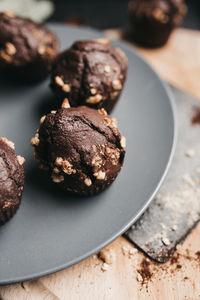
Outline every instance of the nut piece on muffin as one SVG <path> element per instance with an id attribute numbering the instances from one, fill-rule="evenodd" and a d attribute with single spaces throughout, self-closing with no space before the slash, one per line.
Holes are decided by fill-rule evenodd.
<path id="1" fill-rule="evenodd" d="M 21 156 L 15 155 L 14 148 L 14 143 L 10 141 L 7 138 L 3 137 L 0 140 L 0 224 L 3 224 L 9 220 L 15 213 L 20 205 L 22 193 L 24 186 L 24 171 L 23 164 L 26 160 Z"/>
<path id="2" fill-rule="evenodd" d="M 104 109 L 95 110 L 85 106 L 70 108 L 66 99 L 62 108 L 57 111 L 53 111 L 40 119 L 40 127 L 35 136 L 31 140 L 31 145 L 35 147 L 34 158 L 41 163 L 40 167 L 45 169 L 48 168 L 51 174 L 52 181 L 59 185 L 63 189 L 75 194 L 84 195 L 91 195 L 96 194 L 104 190 L 114 181 L 123 165 L 125 151 L 126 141 L 117 128 L 116 119 L 109 117 Z"/>
<path id="3" fill-rule="evenodd" d="M 55 34 L 46 27 L 44 25 L 38 24 L 28 19 L 24 19 L 16 16 L 12 11 L 6 11 L 0 14 L 0 68 L 8 71 L 8 75 L 28 81 L 38 81 L 45 78 L 49 74 L 53 62 L 57 54 L 58 48 L 58 42 Z"/>
<path id="4" fill-rule="evenodd" d="M 129 2 L 129 17 L 131 25 L 131 30 L 130 37 L 137 43 L 142 46 L 152 48 L 160 47 L 164 45 L 168 40 L 171 33 L 181 22 L 187 11 L 187 8 L 183 0 L 133 0 Z"/>
<path id="5" fill-rule="evenodd" d="M 97 109 L 104 108 L 107 112 L 111 111 L 120 96 L 127 74 L 127 59 L 124 53 L 121 49 L 112 47 L 108 39 L 97 39 L 99 40 L 79 41 L 75 42 L 70 48 L 63 52 L 58 56 L 54 65 L 53 65 L 51 77 L 51 87 L 58 98 L 62 100 L 66 97 L 68 98 L 71 106 L 76 107 L 82 105 Z"/>

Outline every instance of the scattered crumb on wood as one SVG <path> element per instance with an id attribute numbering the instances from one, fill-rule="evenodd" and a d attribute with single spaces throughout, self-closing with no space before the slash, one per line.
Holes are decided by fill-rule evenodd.
<path id="1" fill-rule="evenodd" d="M 137 281 L 142 282 L 143 280 L 143 278 L 139 272 L 137 275 Z"/>
<path id="2" fill-rule="evenodd" d="M 131 256 L 136 254 L 138 251 L 136 248 L 133 248 L 129 249 L 129 253 L 128 251 L 129 255 L 131 255 Z"/>
<path id="3" fill-rule="evenodd" d="M 109 247 L 108 249 L 108 247 L 103 249 L 99 252 L 99 256 L 104 262 L 108 264 L 112 264 L 115 260 L 116 256 L 114 251 L 113 249 Z"/>
<path id="4" fill-rule="evenodd" d="M 187 184 L 192 187 L 194 187 L 195 184 L 193 180 L 189 174 L 184 174 L 182 177 L 183 181 Z"/>
<path id="5" fill-rule="evenodd" d="M 109 268 L 108 264 L 107 263 L 103 263 L 102 267 L 101 265 L 101 270 L 104 272 L 108 270 Z"/>
<path id="6" fill-rule="evenodd" d="M 123 255 L 126 255 L 128 252 L 128 248 L 126 246 L 122 246 L 122 249 L 121 247 Z"/>
<path id="7" fill-rule="evenodd" d="M 195 150 L 193 149 L 188 149 L 185 154 L 188 158 L 189 156 L 189 158 L 194 157 L 195 153 Z"/>

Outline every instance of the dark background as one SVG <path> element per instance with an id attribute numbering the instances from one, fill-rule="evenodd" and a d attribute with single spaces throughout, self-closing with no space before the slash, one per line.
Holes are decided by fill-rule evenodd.
<path id="1" fill-rule="evenodd" d="M 99 1 L 93 0 L 54 0 L 55 6 L 55 12 L 50 19 L 52 21 L 64 21 L 69 22 L 72 17 L 78 17 L 78 21 L 84 21 L 85 24 L 96 28 L 102 29 L 109 28 L 126 27 L 128 22 L 127 13 L 128 0 L 103 0 Z M 188 13 L 181 27 L 200 29 L 200 0 L 187 0 L 186 2 L 189 8 Z"/>

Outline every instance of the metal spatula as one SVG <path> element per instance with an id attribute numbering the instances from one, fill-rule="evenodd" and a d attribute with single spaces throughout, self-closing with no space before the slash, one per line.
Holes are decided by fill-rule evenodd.
<path id="1" fill-rule="evenodd" d="M 177 107 L 178 121 L 178 140 L 174 158 L 170 169 L 165 181 L 158 194 L 148 209 L 138 221 L 126 232 L 125 237 L 135 244 L 153 259 L 159 262 L 166 262 L 178 243 L 183 240 L 186 236 L 198 222 L 200 218 L 200 119 L 200 103 L 189 95 L 173 87 L 172 87 L 175 97 Z"/>

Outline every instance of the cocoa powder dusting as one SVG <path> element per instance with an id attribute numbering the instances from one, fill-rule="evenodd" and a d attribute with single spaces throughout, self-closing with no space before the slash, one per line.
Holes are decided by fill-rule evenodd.
<path id="1" fill-rule="evenodd" d="M 195 107 L 194 109 L 194 113 L 192 118 L 191 123 L 194 125 L 200 124 L 200 108 L 199 107 Z"/>
<path id="2" fill-rule="evenodd" d="M 141 284 L 141 288 L 146 287 L 147 292 L 148 290 L 148 285 L 153 279 L 160 271 L 165 274 L 172 274 L 173 277 L 175 273 L 180 271 L 180 270 L 185 266 L 180 264 L 185 260 L 190 261 L 196 264 L 197 267 L 200 266 L 200 251 L 198 251 L 194 254 L 190 253 L 189 249 L 185 249 L 185 253 L 183 253 L 175 252 L 171 257 L 168 262 L 168 263 L 161 264 L 153 261 L 151 261 L 147 258 L 143 258 L 143 260 L 141 261 L 139 269 L 136 269 L 140 277 L 141 275 L 141 280 L 139 280 Z M 181 279 L 184 280 L 188 280 L 190 279 L 186 276 Z"/>
<path id="3" fill-rule="evenodd" d="M 148 260 L 144 258 L 141 263 L 140 265 L 140 269 L 137 270 L 140 275 L 141 275 L 143 280 L 142 279 L 142 284 L 143 284 L 150 280 L 153 275 L 153 274 L 150 269 L 150 264 L 151 264 Z"/>
<path id="4" fill-rule="evenodd" d="M 177 264 L 179 260 L 180 255 L 178 254 L 180 253 L 175 253 L 170 259 L 169 261 L 171 265 Z"/>
<path id="5" fill-rule="evenodd" d="M 198 259 L 200 260 L 200 251 L 198 251 L 195 253 Z"/>

